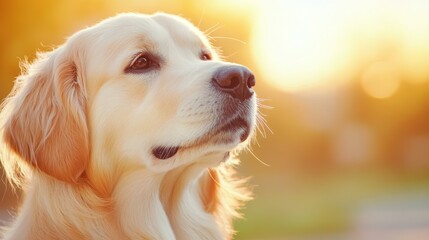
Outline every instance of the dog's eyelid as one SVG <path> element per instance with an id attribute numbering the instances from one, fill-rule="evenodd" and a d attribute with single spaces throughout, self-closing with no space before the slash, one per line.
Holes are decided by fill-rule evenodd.
<path id="1" fill-rule="evenodd" d="M 144 73 L 148 71 L 160 68 L 161 58 L 156 55 L 153 54 L 149 52 L 140 52 L 136 54 L 135 54 L 132 59 L 130 63 L 125 70 L 125 73 Z M 145 60 L 146 64 L 141 65 L 137 65 L 143 63 L 139 62 L 141 59 Z"/>
<path id="2" fill-rule="evenodd" d="M 161 58 L 157 55 L 150 52 L 140 52 L 134 55 L 130 64 L 130 65 L 134 63 L 137 59 L 141 57 L 145 57 L 149 59 L 154 62 L 160 63 L 161 62 Z"/>

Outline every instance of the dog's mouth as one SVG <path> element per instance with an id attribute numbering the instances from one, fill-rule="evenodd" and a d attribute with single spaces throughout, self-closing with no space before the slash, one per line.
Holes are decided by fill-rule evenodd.
<path id="1" fill-rule="evenodd" d="M 178 146 L 171 147 L 159 146 L 160 147 L 156 147 L 152 150 L 152 154 L 157 158 L 162 160 L 170 158 L 174 156 L 178 151 L 180 147 Z"/>
<path id="2" fill-rule="evenodd" d="M 244 130 L 240 137 L 240 142 L 244 142 L 249 136 L 251 130 L 250 123 L 241 117 L 238 117 L 224 124 L 219 124 L 214 128 L 206 134 L 191 144 L 186 146 L 157 146 L 152 149 L 152 155 L 159 159 L 164 160 L 168 159 L 176 155 L 180 149 L 190 148 L 194 146 L 198 146 L 210 141 L 213 138 L 223 133 L 228 133 L 235 132 L 239 130 Z"/>

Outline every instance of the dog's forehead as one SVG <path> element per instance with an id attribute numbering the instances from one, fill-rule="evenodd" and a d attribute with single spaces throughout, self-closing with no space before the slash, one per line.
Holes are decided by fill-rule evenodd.
<path id="1" fill-rule="evenodd" d="M 188 43 L 196 45 L 208 45 L 207 40 L 203 33 L 190 22 L 182 17 L 161 13 L 156 14 L 151 17 L 168 32 L 172 39 L 178 42 Z"/>
<path id="2" fill-rule="evenodd" d="M 209 46 L 209 42 L 205 37 L 193 24 L 181 17 L 163 13 L 161 13 L 150 15 L 128 13 L 126 14 L 120 14 L 102 22 L 96 27 L 100 31 L 96 31 L 105 41 L 111 41 L 115 44 L 122 44 L 127 40 L 129 45 L 133 42 L 142 42 L 148 45 L 166 44 L 169 42 L 174 42 L 175 44 L 179 44 L 183 47 L 200 47 Z"/>

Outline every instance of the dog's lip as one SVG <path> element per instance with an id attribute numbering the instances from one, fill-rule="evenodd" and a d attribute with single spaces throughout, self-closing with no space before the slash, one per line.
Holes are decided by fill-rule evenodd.
<path id="1" fill-rule="evenodd" d="M 194 141 L 192 143 L 181 146 L 180 149 L 186 149 L 198 146 L 200 146 L 208 142 L 210 142 L 210 140 L 223 133 L 232 132 L 234 132 L 240 129 L 244 129 L 244 131 L 241 135 L 240 138 L 240 142 L 243 142 L 249 137 L 251 129 L 251 125 L 249 121 L 244 118 L 240 116 L 238 116 L 228 121 L 224 121 L 221 123 L 216 124 L 211 130 Z"/>
<path id="2" fill-rule="evenodd" d="M 173 157 L 178 151 L 180 147 L 178 146 L 168 146 L 170 147 L 164 146 L 158 146 L 152 149 L 152 154 L 157 158 L 163 160 Z"/>
<path id="3" fill-rule="evenodd" d="M 157 146 L 152 149 L 152 153 L 155 157 L 159 159 L 164 160 L 168 159 L 176 155 L 180 150 L 187 149 L 203 145 L 203 144 L 208 142 L 214 137 L 222 133 L 229 132 L 233 132 L 239 129 L 244 129 L 244 132 L 240 136 L 240 142 L 244 142 L 248 138 L 250 134 L 250 123 L 242 117 L 238 116 L 229 121 L 223 124 L 219 124 L 206 134 L 199 138 L 195 141 L 190 144 L 179 145 L 175 146 L 162 146 L 164 145 Z"/>

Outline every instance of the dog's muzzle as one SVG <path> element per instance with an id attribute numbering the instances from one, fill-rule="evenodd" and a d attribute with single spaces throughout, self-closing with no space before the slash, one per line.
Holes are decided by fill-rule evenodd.
<path id="1" fill-rule="evenodd" d="M 222 115 L 230 116 L 240 108 L 239 105 L 246 105 L 245 101 L 251 98 L 254 94 L 253 88 L 256 82 L 253 74 L 250 70 L 243 66 L 237 65 L 229 65 L 218 68 L 213 74 L 211 83 L 217 91 L 225 94 L 230 104 L 225 104 L 225 111 Z M 244 131 L 240 137 L 240 141 L 243 142 L 247 139 L 250 133 L 250 127 L 248 121 L 244 120 L 248 117 L 239 115 L 224 122 L 220 122 L 218 126 L 214 131 L 214 133 L 225 132 L 233 132 L 238 130 L 236 129 L 244 129 Z M 178 152 L 181 147 L 179 146 L 157 146 L 152 149 L 152 154 L 157 158 L 163 160 L 171 158 Z"/>

